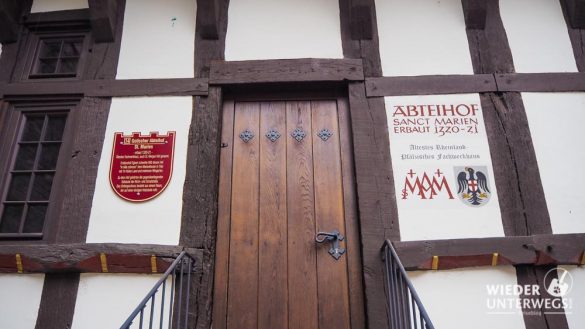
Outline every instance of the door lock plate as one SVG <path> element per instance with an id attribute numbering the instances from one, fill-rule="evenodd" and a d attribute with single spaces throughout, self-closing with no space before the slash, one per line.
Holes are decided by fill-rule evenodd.
<path id="1" fill-rule="evenodd" d="M 330 232 L 318 232 L 314 240 L 318 243 L 331 242 L 331 246 L 329 250 L 329 254 L 335 259 L 338 260 L 346 251 L 346 249 L 340 246 L 339 242 L 344 240 L 346 238 L 337 230 Z"/>

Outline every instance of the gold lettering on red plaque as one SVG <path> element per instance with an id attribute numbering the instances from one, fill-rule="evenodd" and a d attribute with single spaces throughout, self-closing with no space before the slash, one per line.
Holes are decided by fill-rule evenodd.
<path id="1" fill-rule="evenodd" d="M 113 189 L 118 196 L 128 201 L 135 202 L 141 202 L 150 200 L 162 193 L 169 183 L 172 175 L 175 137 L 175 132 L 171 131 L 164 135 L 160 135 L 156 132 L 151 132 L 149 136 L 134 132 L 130 135 L 125 135 L 121 132 L 116 132 L 114 138 L 110 170 L 110 182 Z"/>

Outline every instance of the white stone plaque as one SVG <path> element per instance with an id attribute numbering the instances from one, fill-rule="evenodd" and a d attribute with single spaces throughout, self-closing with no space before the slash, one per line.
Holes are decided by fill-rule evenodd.
<path id="1" fill-rule="evenodd" d="M 407 96 L 385 98 L 390 139 L 390 144 L 401 235 L 402 240 L 444 239 L 500 236 L 504 235 L 487 136 L 479 96 L 475 94 L 457 95 Z"/>

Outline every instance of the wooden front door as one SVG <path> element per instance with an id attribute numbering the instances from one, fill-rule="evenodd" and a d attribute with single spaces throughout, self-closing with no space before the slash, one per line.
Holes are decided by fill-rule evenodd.
<path id="1" fill-rule="evenodd" d="M 323 329 L 364 328 L 364 318 L 360 256 L 358 235 L 348 108 L 343 99 L 312 101 L 244 102 L 227 101 L 224 105 L 221 160 L 219 209 L 214 300 L 213 329 L 247 329 Z M 327 241 L 318 245 L 315 240 L 317 232 L 329 232 L 337 230 L 346 238 L 338 244 L 347 251 L 336 260 L 329 252 L 332 243 Z"/>

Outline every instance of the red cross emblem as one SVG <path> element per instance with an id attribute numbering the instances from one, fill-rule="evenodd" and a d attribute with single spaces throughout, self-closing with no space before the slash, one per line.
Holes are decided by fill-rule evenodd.
<path id="1" fill-rule="evenodd" d="M 478 185 L 476 180 L 468 180 L 468 186 L 470 190 L 474 192 L 477 191 Z"/>

